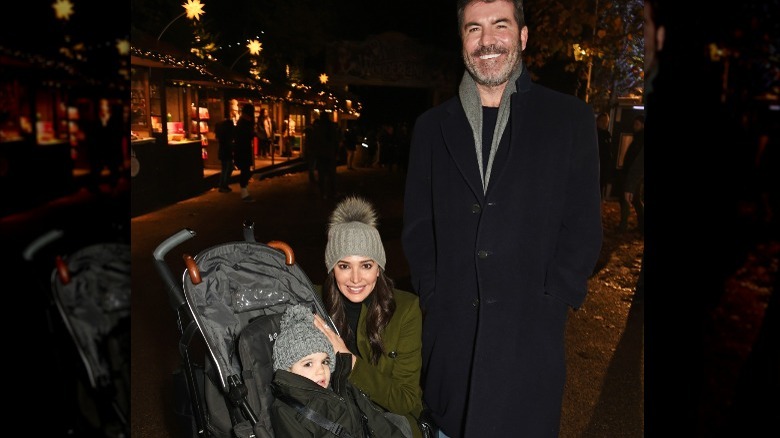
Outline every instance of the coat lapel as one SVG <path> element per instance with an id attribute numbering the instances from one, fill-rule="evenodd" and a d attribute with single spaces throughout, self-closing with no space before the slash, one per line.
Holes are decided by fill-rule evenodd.
<path id="1" fill-rule="evenodd" d="M 527 132 L 523 126 L 523 122 L 527 120 L 527 116 L 521 115 L 525 112 L 527 99 L 524 98 L 525 93 L 527 92 L 530 84 L 530 78 L 526 71 L 517 79 L 517 92 L 510 98 L 511 110 L 509 123 L 501 139 L 492 170 L 491 180 L 488 186 L 488 193 L 495 187 L 508 167 L 518 170 L 509 164 L 515 155 L 523 153 L 523 148 L 527 145 L 521 140 L 525 137 L 521 134 Z M 511 138 L 522 139 L 511 142 Z"/>
<path id="2" fill-rule="evenodd" d="M 481 198 L 483 196 L 482 185 L 477 162 L 474 142 L 470 126 L 459 100 L 455 99 L 452 105 L 448 110 L 450 117 L 445 118 L 441 124 L 442 134 L 445 145 L 458 169 L 471 190 Z"/>

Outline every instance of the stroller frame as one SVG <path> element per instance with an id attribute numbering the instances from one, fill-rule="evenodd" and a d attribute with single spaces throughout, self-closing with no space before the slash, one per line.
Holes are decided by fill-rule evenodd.
<path id="1" fill-rule="evenodd" d="M 307 304 L 328 323 L 333 331 L 338 332 L 309 278 L 295 262 L 294 254 L 289 245 L 282 241 L 256 242 L 254 235 L 254 225 L 250 220 L 243 223 L 244 240 L 219 244 L 206 249 L 194 256 L 182 254 L 185 267 L 179 287 L 164 258 L 172 249 L 197 235 L 192 229 L 183 229 L 162 242 L 154 251 L 155 266 L 167 285 L 169 302 L 176 315 L 180 334 L 179 345 L 183 391 L 189 405 L 191 435 L 199 437 L 274 437 L 268 411 L 273 398 L 269 384 L 273 371 L 270 367 L 270 352 L 281 315 L 289 304 Z M 191 358 L 191 345 L 197 333 L 204 342 L 207 350 L 205 365 L 201 370 Z M 252 355 L 267 356 L 255 360 Z"/>
<path id="2" fill-rule="evenodd" d="M 130 378 L 129 374 L 130 298 L 130 245 L 121 241 L 101 240 L 89 243 L 78 242 L 78 248 L 73 247 L 73 242 L 65 242 L 65 230 L 52 229 L 32 241 L 24 250 L 21 257 L 33 266 L 39 262 L 49 270 L 47 320 L 53 343 L 59 344 L 56 348 L 56 366 L 68 369 L 77 361 L 79 366 L 71 370 L 73 381 L 66 379 L 64 385 L 72 386 L 74 400 L 62 400 L 77 406 L 77 415 L 68 415 L 64 425 L 48 426 L 67 429 L 68 434 L 97 434 L 109 438 L 129 437 L 129 404 Z M 66 332 L 68 340 L 61 338 Z M 56 309 L 57 319 L 53 318 Z M 71 352 L 74 360 L 70 362 Z"/>

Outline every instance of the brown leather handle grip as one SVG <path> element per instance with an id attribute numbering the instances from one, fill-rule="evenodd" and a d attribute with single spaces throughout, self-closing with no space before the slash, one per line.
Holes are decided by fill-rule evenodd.
<path id="1" fill-rule="evenodd" d="M 70 282 L 70 273 L 66 263 L 61 256 L 57 255 L 55 258 L 55 264 L 58 276 L 61 282 L 65 285 Z"/>
<path id="2" fill-rule="evenodd" d="M 294 254 L 292 249 L 287 243 L 280 241 L 270 241 L 266 244 L 271 247 L 282 251 L 285 255 L 285 261 L 286 265 L 290 266 L 295 263 Z"/>
<path id="3" fill-rule="evenodd" d="M 198 266 L 191 255 L 184 253 L 183 258 L 189 274 L 191 280 L 193 284 L 198 284 L 202 281 Z"/>

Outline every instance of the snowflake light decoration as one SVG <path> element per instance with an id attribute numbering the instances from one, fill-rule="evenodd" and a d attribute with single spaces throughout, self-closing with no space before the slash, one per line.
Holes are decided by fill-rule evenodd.
<path id="1" fill-rule="evenodd" d="M 57 19 L 68 20 L 73 13 L 73 4 L 68 0 L 57 0 L 52 6 L 55 11 L 56 17 Z"/>
<path id="2" fill-rule="evenodd" d="M 186 15 L 188 19 L 194 19 L 199 21 L 200 15 L 205 13 L 203 10 L 204 5 L 200 3 L 200 0 L 188 0 L 187 3 L 182 5 L 186 11 Z"/>
<path id="3" fill-rule="evenodd" d="M 258 55 L 262 49 L 262 45 L 259 41 L 255 40 L 250 40 L 247 46 L 251 55 Z"/>

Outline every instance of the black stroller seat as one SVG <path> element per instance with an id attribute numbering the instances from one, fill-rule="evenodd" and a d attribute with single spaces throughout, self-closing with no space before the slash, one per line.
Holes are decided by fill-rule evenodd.
<path id="1" fill-rule="evenodd" d="M 192 418 L 186 418 L 192 436 L 227 437 L 274 437 L 269 412 L 273 397 L 270 388 L 273 373 L 272 362 L 272 348 L 282 314 L 290 304 L 306 304 L 336 330 L 310 280 L 295 262 L 292 250 L 285 242 L 273 241 L 266 244 L 254 241 L 251 225 L 245 225 L 244 241 L 230 242 L 209 248 L 193 256 L 182 254 L 186 266 L 181 288 L 176 286 L 164 261 L 165 254 L 172 248 L 196 234 L 186 228 L 162 243 L 155 252 L 158 270 L 169 283 L 171 303 L 178 314 L 182 338 L 180 344 L 183 372 L 178 374 L 180 391 L 185 391 Z M 190 343 L 195 333 L 199 333 L 205 345 L 206 356 L 202 369 L 190 357 Z"/>
<path id="2" fill-rule="evenodd" d="M 59 408 L 65 419 L 44 426 L 67 431 L 68 434 L 121 438 L 129 437 L 130 361 L 130 298 L 131 294 L 130 265 L 131 252 L 128 244 L 116 242 L 92 243 L 75 250 L 67 248 L 65 233 L 61 230 L 51 230 L 33 241 L 25 250 L 23 256 L 32 266 L 41 263 L 41 270 L 48 269 L 50 308 L 48 322 L 54 358 L 49 364 L 60 372 L 56 381 L 63 398 Z"/>

